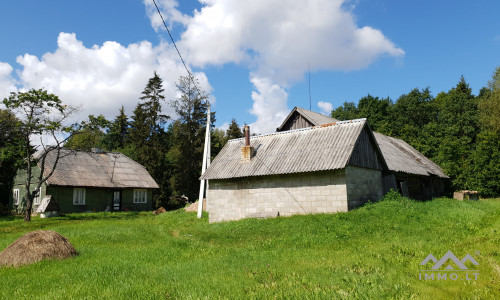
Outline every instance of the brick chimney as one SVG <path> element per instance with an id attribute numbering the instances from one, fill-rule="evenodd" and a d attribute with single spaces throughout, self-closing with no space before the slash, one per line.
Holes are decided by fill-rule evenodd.
<path id="1" fill-rule="evenodd" d="M 244 128 L 245 136 L 245 146 L 241 147 L 241 163 L 246 163 L 250 162 L 252 157 L 254 153 L 254 149 L 251 145 L 250 147 L 250 130 L 249 126 L 245 126 Z"/>

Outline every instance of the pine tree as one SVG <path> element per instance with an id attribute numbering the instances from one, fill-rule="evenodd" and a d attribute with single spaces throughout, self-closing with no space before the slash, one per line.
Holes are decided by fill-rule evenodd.
<path id="1" fill-rule="evenodd" d="M 154 192 L 153 200 L 157 206 L 166 202 L 170 193 L 168 189 L 168 173 L 166 163 L 166 154 L 168 150 L 167 137 L 164 127 L 169 117 L 163 114 L 161 102 L 165 101 L 165 97 L 161 94 L 165 91 L 162 86 L 162 80 L 155 71 L 153 78 L 152 76 L 149 80 L 133 113 L 129 136 L 128 135 L 126 154 L 129 155 L 144 166 L 159 185 L 160 189 Z"/>
<path id="2" fill-rule="evenodd" d="M 105 148 L 111 151 L 124 148 L 126 144 L 125 143 L 129 133 L 130 129 L 130 124 L 127 117 L 125 113 L 124 106 L 122 106 L 119 111 L 119 115 L 115 117 L 115 118 L 108 128 L 106 136 L 104 140 Z"/>
<path id="3" fill-rule="evenodd" d="M 228 140 L 240 138 L 244 136 L 244 134 L 235 119 L 233 118 L 231 121 L 230 125 L 229 123 L 229 128 L 227 129 L 226 134 Z"/>
<path id="4" fill-rule="evenodd" d="M 199 84 L 192 81 L 191 77 L 183 77 L 181 76 L 177 85 L 181 97 L 174 102 L 173 106 L 179 118 L 171 127 L 175 145 L 169 152 L 169 159 L 174 168 L 171 180 L 171 184 L 174 194 L 180 195 L 184 194 L 191 200 L 195 200 L 197 196 L 199 185 L 198 179 L 201 174 L 201 170 L 204 144 L 205 140 L 206 116 L 208 107 L 207 100 L 208 96 L 205 92 L 198 89 Z M 213 112 L 211 118 L 215 123 L 215 115 Z"/>

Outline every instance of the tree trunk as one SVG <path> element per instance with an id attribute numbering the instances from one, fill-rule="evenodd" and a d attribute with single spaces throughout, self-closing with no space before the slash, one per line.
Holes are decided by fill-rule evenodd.
<path id="1" fill-rule="evenodd" d="M 25 186 L 26 188 L 26 201 L 25 214 L 24 221 L 26 222 L 30 222 L 31 220 L 31 215 L 32 205 L 30 192 L 31 178 L 32 174 L 31 165 L 31 156 L 29 144 L 29 135 L 25 135 L 27 136 L 25 138 L 27 147 L 26 148 L 27 170 L 27 178 Z"/>
<path id="2" fill-rule="evenodd" d="M 32 221 L 31 220 L 32 202 L 30 198 L 30 195 L 29 186 L 27 186 L 26 191 L 26 204 L 24 221 L 28 222 Z"/>

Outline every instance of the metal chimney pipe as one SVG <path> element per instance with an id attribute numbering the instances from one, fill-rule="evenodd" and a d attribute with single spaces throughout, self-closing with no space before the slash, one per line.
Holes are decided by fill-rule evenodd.
<path id="1" fill-rule="evenodd" d="M 248 125 L 245 125 L 244 129 L 245 133 L 245 146 L 250 146 L 250 129 Z"/>

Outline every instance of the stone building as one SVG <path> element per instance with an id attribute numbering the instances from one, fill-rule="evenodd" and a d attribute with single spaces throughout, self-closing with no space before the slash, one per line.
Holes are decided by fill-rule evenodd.
<path id="1" fill-rule="evenodd" d="M 439 197 L 444 196 L 450 185 L 449 178 L 440 167 L 415 149 L 403 140 L 388 136 L 374 131 L 374 135 L 389 169 L 392 175 L 384 177 L 384 186 L 385 190 L 392 188 L 399 191 L 404 196 L 418 200 L 429 200 L 435 197 Z M 323 125 L 338 122 L 337 120 L 299 107 L 295 107 L 277 129 L 278 132 Z"/>
<path id="2" fill-rule="evenodd" d="M 344 212 L 363 204 L 369 200 L 378 200 L 385 192 L 383 183 L 384 178 L 391 175 L 374 136 L 365 119 L 359 119 L 331 124 L 252 137 L 248 139 L 248 143 L 243 139 L 230 140 L 213 161 L 201 179 L 211 180 L 207 192 L 207 209 L 209 213 L 209 222 L 233 220 L 249 217 L 267 217 L 286 216 L 297 214 Z"/>

